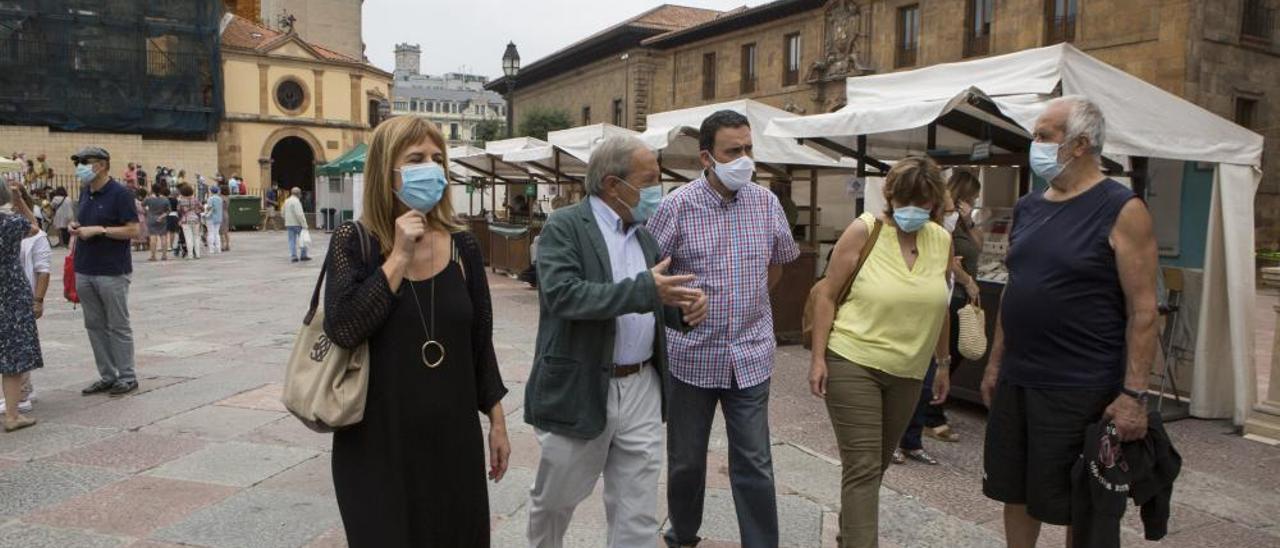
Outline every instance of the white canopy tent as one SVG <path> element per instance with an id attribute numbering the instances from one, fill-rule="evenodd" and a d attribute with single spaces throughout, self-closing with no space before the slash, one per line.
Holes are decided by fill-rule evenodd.
<path id="1" fill-rule="evenodd" d="M 1016 150 L 1010 133 L 1026 138 L 1047 101 L 1059 95 L 1082 95 L 1097 103 L 1107 120 L 1103 156 L 1122 165 L 1133 156 L 1215 164 L 1207 237 L 1190 412 L 1197 417 L 1215 418 L 1230 417 L 1240 425 L 1256 399 L 1254 349 L 1254 195 L 1261 177 L 1263 137 L 1088 55 L 1067 43 L 1010 54 L 895 73 L 851 78 L 847 80 L 847 106 L 837 112 L 806 117 L 775 119 L 765 133 L 772 138 L 822 139 L 844 153 L 851 153 L 862 135 L 858 154 L 922 153 L 926 147 L 942 154 L 970 151 L 964 143 L 991 138 L 993 158 L 1007 145 Z M 987 134 L 972 135 L 977 128 Z"/>
<path id="2" fill-rule="evenodd" d="M 640 136 L 639 132 L 609 124 L 596 124 L 549 132 L 546 146 L 527 148 L 503 154 L 503 160 L 510 163 L 527 165 L 554 178 L 580 182 L 585 179 L 586 168 L 592 154 L 603 141 L 613 136 Z"/>

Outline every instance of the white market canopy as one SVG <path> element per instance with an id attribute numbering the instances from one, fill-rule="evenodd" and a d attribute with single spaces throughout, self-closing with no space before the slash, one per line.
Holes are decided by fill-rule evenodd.
<path id="1" fill-rule="evenodd" d="M 769 136 L 765 132 L 771 121 L 783 119 L 801 119 L 798 115 L 753 100 L 746 99 L 647 115 L 647 129 L 641 137 L 649 147 L 660 152 L 660 160 L 664 170 L 673 170 L 692 177 L 700 171 L 698 133 L 704 119 L 719 110 L 731 110 L 743 114 L 749 121 L 752 133 L 754 159 L 763 171 L 781 172 L 790 167 L 852 170 L 857 166 L 851 161 L 842 162 L 812 148 L 799 144 L 793 139 Z"/>
<path id="2" fill-rule="evenodd" d="M 448 156 L 452 167 L 457 164 L 475 174 L 496 179 L 505 183 L 517 182 L 524 183 L 541 177 L 524 165 L 508 162 L 503 159 L 506 154 L 524 150 L 546 147 L 549 143 L 530 137 L 515 138 L 488 142 L 483 150 L 472 147 L 458 147 L 460 154 Z"/>
<path id="3" fill-rule="evenodd" d="M 613 136 L 640 136 L 639 132 L 609 124 L 595 124 L 550 132 L 545 146 L 531 147 L 506 153 L 502 157 L 505 162 L 516 164 L 524 164 L 543 172 L 553 178 L 558 176 L 577 181 L 585 180 L 586 168 L 592 154 L 603 141 Z"/>
<path id="4" fill-rule="evenodd" d="M 467 183 L 474 177 L 482 177 L 483 175 L 472 170 L 453 160 L 460 158 L 478 157 L 484 153 L 483 149 L 470 145 L 463 145 L 461 146 L 449 148 L 447 152 L 447 156 L 450 165 L 448 167 L 450 179 L 458 183 Z"/>
<path id="5" fill-rule="evenodd" d="M 834 113 L 775 119 L 765 133 L 773 138 L 826 139 L 849 149 L 859 136 L 866 136 L 866 154 L 906 147 L 906 152 L 924 153 L 921 137 L 930 125 L 952 116 L 1002 129 L 1015 129 L 1025 139 L 1048 100 L 1061 95 L 1083 95 L 1097 104 L 1107 119 L 1103 155 L 1119 162 L 1128 157 L 1148 157 L 1216 164 L 1206 241 L 1203 288 L 1197 331 L 1191 413 L 1199 417 L 1230 417 L 1240 425 L 1256 400 L 1254 349 L 1254 196 L 1260 177 L 1263 137 L 1084 53 L 1067 43 L 1015 53 L 888 74 L 857 77 L 847 79 L 847 106 Z M 947 149 L 961 132 L 945 135 L 935 126 L 935 147 Z M 968 153 L 967 146 L 949 152 Z"/>
<path id="6" fill-rule="evenodd" d="M 1085 95 L 1102 109 L 1107 122 L 1104 154 L 1113 158 L 1136 156 L 1260 166 L 1263 137 L 1082 52 L 1068 43 L 975 60 L 937 65 L 914 70 L 846 79 L 847 106 L 834 113 L 775 119 L 765 134 L 774 137 L 807 138 L 843 138 L 915 130 L 927 126 L 954 109 L 981 113 L 968 99 L 975 96 L 990 99 L 1003 115 L 1029 133 L 1045 102 L 1059 95 Z M 999 121 L 998 115 L 986 119 Z"/>

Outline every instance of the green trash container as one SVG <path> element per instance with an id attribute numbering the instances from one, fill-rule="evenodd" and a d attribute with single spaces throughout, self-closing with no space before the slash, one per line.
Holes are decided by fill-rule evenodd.
<path id="1" fill-rule="evenodd" d="M 229 213 L 231 228 L 235 230 L 252 229 L 256 230 L 261 221 L 261 198 L 257 196 L 242 195 L 244 196 L 229 196 Z"/>
<path id="2" fill-rule="evenodd" d="M 344 223 L 351 221 L 354 217 L 353 210 L 349 209 L 342 209 L 340 217 L 339 224 Z"/>

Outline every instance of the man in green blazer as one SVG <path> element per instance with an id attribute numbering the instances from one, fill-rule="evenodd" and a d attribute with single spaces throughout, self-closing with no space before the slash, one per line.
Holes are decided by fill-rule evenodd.
<path id="1" fill-rule="evenodd" d="M 591 156 L 586 175 L 587 200 L 555 212 L 546 222 L 539 241 L 537 269 L 541 309 L 535 360 L 526 388 L 524 419 L 534 427 L 542 450 L 538 472 L 531 494 L 528 533 L 530 547 L 560 547 L 576 506 L 592 492 L 598 478 L 604 474 L 609 546 L 653 546 L 658 531 L 657 494 L 662 462 L 665 409 L 666 350 L 664 326 L 686 330 L 705 319 L 708 299 L 700 290 L 686 286 L 694 277 L 666 275 L 668 260 L 660 260 L 658 243 L 641 224 L 655 211 L 662 194 L 657 157 L 635 137 L 614 137 L 603 142 Z"/>

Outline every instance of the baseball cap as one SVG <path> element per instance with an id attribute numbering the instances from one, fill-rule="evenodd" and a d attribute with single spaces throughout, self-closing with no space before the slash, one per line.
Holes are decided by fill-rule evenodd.
<path id="1" fill-rule="evenodd" d="M 105 160 L 110 160 L 110 155 L 105 149 L 95 146 L 86 146 L 81 149 L 75 154 L 71 156 L 72 162 L 78 162 L 82 160 L 98 159 Z"/>

